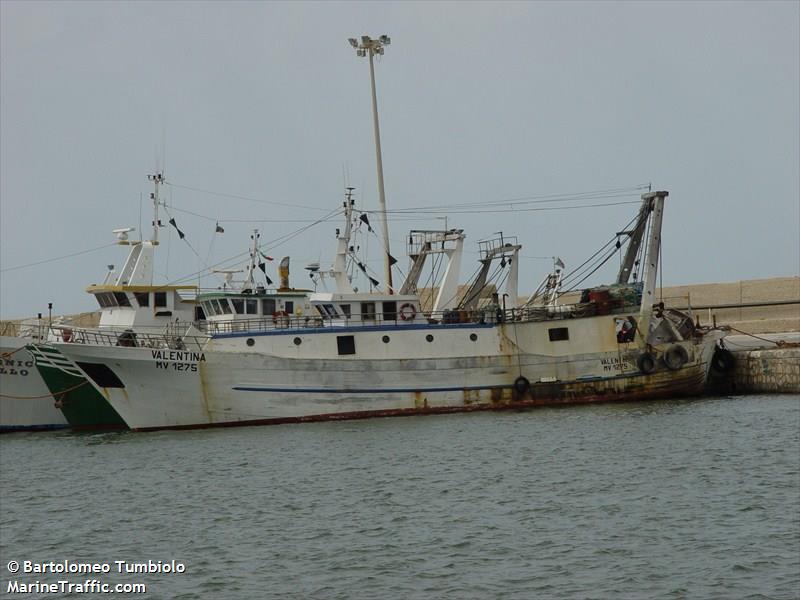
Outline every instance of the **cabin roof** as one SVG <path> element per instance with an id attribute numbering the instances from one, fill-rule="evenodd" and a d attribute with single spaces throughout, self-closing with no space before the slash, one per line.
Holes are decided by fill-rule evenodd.
<path id="1" fill-rule="evenodd" d="M 191 285 L 184 285 L 180 286 L 172 285 L 102 285 L 92 284 L 86 288 L 86 291 L 93 294 L 103 292 L 147 292 L 154 291 L 158 292 L 188 290 L 198 290 L 197 286 Z"/>

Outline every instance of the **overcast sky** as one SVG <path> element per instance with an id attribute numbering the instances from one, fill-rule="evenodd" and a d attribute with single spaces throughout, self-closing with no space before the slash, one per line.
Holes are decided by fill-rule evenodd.
<path id="1" fill-rule="evenodd" d="M 377 195 L 367 60 L 355 56 L 347 37 L 388 34 L 393 41 L 376 67 L 388 208 L 474 203 L 647 185 L 670 191 L 664 216 L 664 285 L 797 275 L 800 270 L 800 2 L 443 3 L 27 2 L 2 1 L 0 18 L 0 317 L 33 316 L 52 300 L 56 314 L 95 309 L 84 287 L 102 281 L 107 264 L 121 265 L 126 250 L 116 246 L 27 268 L 15 267 L 112 244 L 114 227 L 140 227 L 140 197 L 151 190 L 146 177 L 165 156 L 168 204 L 192 248 L 164 229 L 158 255 L 158 281 L 173 281 L 247 249 L 251 220 L 310 221 L 339 206 L 346 181 L 355 186 L 359 206 L 376 209 Z M 636 204 L 553 211 L 518 211 L 535 205 L 506 205 L 496 214 L 450 211 L 446 226 L 464 228 L 471 253 L 479 240 L 501 230 L 524 244 L 519 290 L 534 289 L 552 263 L 535 257 L 560 256 L 569 266 L 577 266 L 635 214 Z M 326 222 L 268 252 L 292 257 L 294 285 L 306 285 L 305 263 L 332 259 L 336 222 Z M 443 219 L 405 220 L 390 221 L 393 255 L 404 257 L 403 241 L 409 228 L 442 228 Z M 303 226 L 303 222 L 261 222 L 265 243 Z M 622 197 L 574 204 L 635 202 L 638 191 Z M 476 254 L 466 254 L 461 280 L 473 273 Z M 214 195 L 195 190 L 230 194 L 264 202 Z M 372 253 L 370 264 L 380 273 L 379 255 Z M 613 266 L 598 282 L 614 279 Z M 213 234 L 218 219 L 226 233 Z"/>

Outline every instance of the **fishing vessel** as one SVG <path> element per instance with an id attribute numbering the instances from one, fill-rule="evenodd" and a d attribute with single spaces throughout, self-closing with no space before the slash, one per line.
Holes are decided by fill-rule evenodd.
<path id="1" fill-rule="evenodd" d="M 34 342 L 45 340 L 48 329 L 46 322 L 40 319 L 35 322 L 24 322 L 17 326 L 10 327 L 0 335 L 0 432 L 6 432 L 26 430 L 47 430 L 65 428 L 68 424 L 63 414 L 54 406 L 52 397 L 44 381 L 36 369 L 33 358 L 25 346 Z"/>
<path id="2" fill-rule="evenodd" d="M 44 328 L 50 341 L 70 342 L 80 331 L 83 343 L 92 343 L 96 335 L 114 336 L 118 345 L 135 344 L 136 336 L 144 332 L 157 333 L 168 336 L 185 330 L 184 324 L 203 319 L 204 315 L 194 298 L 197 293 L 197 286 L 155 285 L 153 281 L 155 249 L 159 245 L 158 234 L 163 225 L 159 217 L 159 209 L 162 205 L 159 188 L 164 184 L 163 174 L 158 173 L 147 176 L 155 187 L 150 196 L 153 208 L 152 234 L 149 240 L 130 240 L 133 228 L 114 229 L 118 245 L 129 247 L 129 252 L 121 269 L 117 273 L 111 265 L 102 284 L 91 284 L 86 291 L 94 297 L 101 311 L 98 328 L 79 328 L 66 325 Z M 88 382 L 81 368 L 46 346 L 29 346 L 31 369 L 41 384 L 36 392 L 43 410 L 56 414 L 61 424 L 78 430 L 99 429 L 126 429 L 127 425 L 102 394 L 98 393 Z M 22 416 L 19 410 L 14 410 L 8 398 L 3 397 L 0 411 Z M 25 392 L 31 396 L 35 390 L 31 389 Z M 23 340 L 22 344 L 29 344 L 31 340 Z"/>
<path id="3" fill-rule="evenodd" d="M 78 337 L 51 346 L 75 363 L 85 365 L 93 388 L 104 395 L 131 428 L 139 430 L 261 424 L 521 408 L 548 405 L 651 399 L 695 395 L 703 391 L 716 343 L 725 332 L 697 326 L 689 315 L 657 303 L 655 287 L 661 241 L 661 228 L 666 192 L 643 193 L 642 204 L 631 229 L 625 232 L 625 254 L 613 286 L 585 290 L 579 301 L 571 304 L 537 303 L 536 297 L 519 306 L 516 302 L 518 244 L 493 242 L 481 248 L 481 269 L 462 299 L 443 298 L 433 311 L 424 313 L 417 296 L 407 293 L 357 293 L 346 276 L 353 213 L 351 199 L 344 202 L 345 227 L 339 233 L 333 273 L 337 291 L 311 294 L 310 305 L 316 311 L 312 320 L 292 318 L 281 325 L 199 334 L 193 330 L 180 337 L 149 336 L 128 347 L 118 347 L 113 336 L 87 345 Z M 474 301 L 496 259 L 507 264 L 507 303 L 480 307 Z M 459 240 L 448 256 L 458 262 Z M 645 267 L 642 281 L 636 281 L 639 266 Z"/>
<path id="4" fill-rule="evenodd" d="M 188 333 L 201 336 L 205 332 L 221 333 L 287 325 L 290 319 L 312 314 L 308 299 L 309 290 L 289 288 L 289 257 L 283 257 L 279 269 L 280 287 L 273 289 L 257 283 L 255 275 L 259 256 L 258 246 L 260 235 L 256 229 L 251 237 L 253 241 L 247 273 L 242 282 L 233 282 L 234 270 L 217 271 L 226 275 L 226 282 L 218 289 L 198 293 L 194 301 L 185 300 L 178 292 L 191 286 L 145 286 L 138 276 L 134 287 L 118 282 L 88 288 L 94 293 L 108 295 L 105 302 L 128 309 L 122 317 L 116 316 L 113 323 L 96 329 L 54 328 L 52 339 L 87 344 L 104 343 L 113 337 L 119 347 L 150 346 L 159 353 L 165 348 L 179 351 L 186 350 L 180 339 Z M 91 377 L 115 386 L 117 379 L 100 365 L 80 361 L 72 362 L 51 344 L 37 344 L 28 348 L 33 358 L 31 365 L 35 365 L 55 401 L 55 406 L 62 410 L 73 430 L 86 430 L 127 428 L 125 422 L 109 402 L 105 394 L 90 385 Z M 134 313 L 143 311 L 151 302 L 150 293 L 156 299 L 161 294 L 171 294 L 163 301 L 154 302 L 168 311 L 170 320 L 177 313 L 176 320 L 164 324 L 138 325 L 149 321 L 149 315 L 138 316 Z M 188 320 L 190 308 L 198 318 L 193 322 Z M 161 340 L 168 338 L 172 341 L 165 346 Z"/>

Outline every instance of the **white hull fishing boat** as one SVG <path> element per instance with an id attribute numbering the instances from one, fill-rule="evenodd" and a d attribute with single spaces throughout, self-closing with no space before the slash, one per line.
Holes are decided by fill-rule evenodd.
<path id="1" fill-rule="evenodd" d="M 94 365 L 90 380 L 132 429 L 190 428 L 522 408 L 544 405 L 647 399 L 696 395 L 703 391 L 720 330 L 697 327 L 689 316 L 656 303 L 655 290 L 665 192 L 643 194 L 642 203 L 615 286 L 585 291 L 583 302 L 568 305 L 528 303 L 516 306 L 517 245 L 503 244 L 483 249 L 481 271 L 460 304 L 440 293 L 434 312 L 424 314 L 417 297 L 404 288 L 400 294 L 356 294 L 346 276 L 346 261 L 350 254 L 352 200 L 345 201 L 346 226 L 341 234 L 333 270 L 337 292 L 312 294 L 309 300 L 318 313 L 313 320 L 293 319 L 280 326 L 183 336 L 178 344 L 163 336 L 140 337 L 137 347 L 116 347 L 111 336 L 106 345 L 73 343 L 54 343 L 51 348 L 76 363 Z M 494 259 L 511 266 L 507 286 L 510 306 L 481 308 L 474 302 Z M 442 231 L 457 243 L 448 253 L 451 267 L 459 261 L 462 236 Z M 634 264 L 646 267 L 643 282 L 629 284 Z M 452 290 L 457 273 L 450 268 L 441 287 Z"/>
<path id="2" fill-rule="evenodd" d="M 39 340 L 70 341 L 79 329 L 56 321 L 57 329 L 40 320 L 39 324 L 29 325 L 22 335 L 0 337 L 0 361 L 0 429 L 7 431 L 26 429 L 50 429 L 68 426 L 77 429 L 104 429 L 127 428 L 126 424 L 102 396 L 90 387 L 77 367 L 62 356 L 43 354 L 34 348 L 26 350 L 25 346 Z M 153 232 L 150 240 L 136 241 L 127 239 L 134 228 L 114 229 L 119 245 L 131 247 L 122 269 L 117 272 L 110 268 L 102 284 L 89 286 L 86 291 L 94 296 L 101 309 L 98 331 L 115 336 L 117 343 L 125 344 L 140 331 L 165 334 L 184 323 L 191 322 L 199 316 L 196 301 L 181 294 L 195 295 L 197 286 L 159 286 L 153 284 L 154 249 L 158 246 L 158 229 L 162 226 L 158 214 L 160 204 L 159 189 L 164 180 L 161 174 L 147 176 L 155 188 L 151 196 L 153 207 Z M 81 330 L 86 342 L 91 343 L 88 330 Z"/>
<path id="3" fill-rule="evenodd" d="M 0 432 L 31 430 L 45 430 L 65 428 L 68 424 L 63 414 L 54 406 L 53 399 L 44 381 L 35 367 L 34 360 L 26 349 L 27 345 L 40 339 L 36 333 L 38 328 L 34 327 L 31 331 L 23 331 L 18 335 L 0 335 Z"/>

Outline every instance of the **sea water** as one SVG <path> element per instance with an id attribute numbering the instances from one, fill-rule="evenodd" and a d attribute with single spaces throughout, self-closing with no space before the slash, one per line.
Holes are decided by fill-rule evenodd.
<path id="1" fill-rule="evenodd" d="M 800 598 L 800 399 L 795 396 L 748 396 L 540 409 L 522 411 L 191 431 L 85 434 L 62 432 L 0 435 L 0 597 L 102 597 L 97 586 L 145 586 L 141 598 L 440 599 Z M 65 566 L 61 573 L 40 570 L 49 563 Z M 55 594 L 47 585 L 62 585 Z"/>

